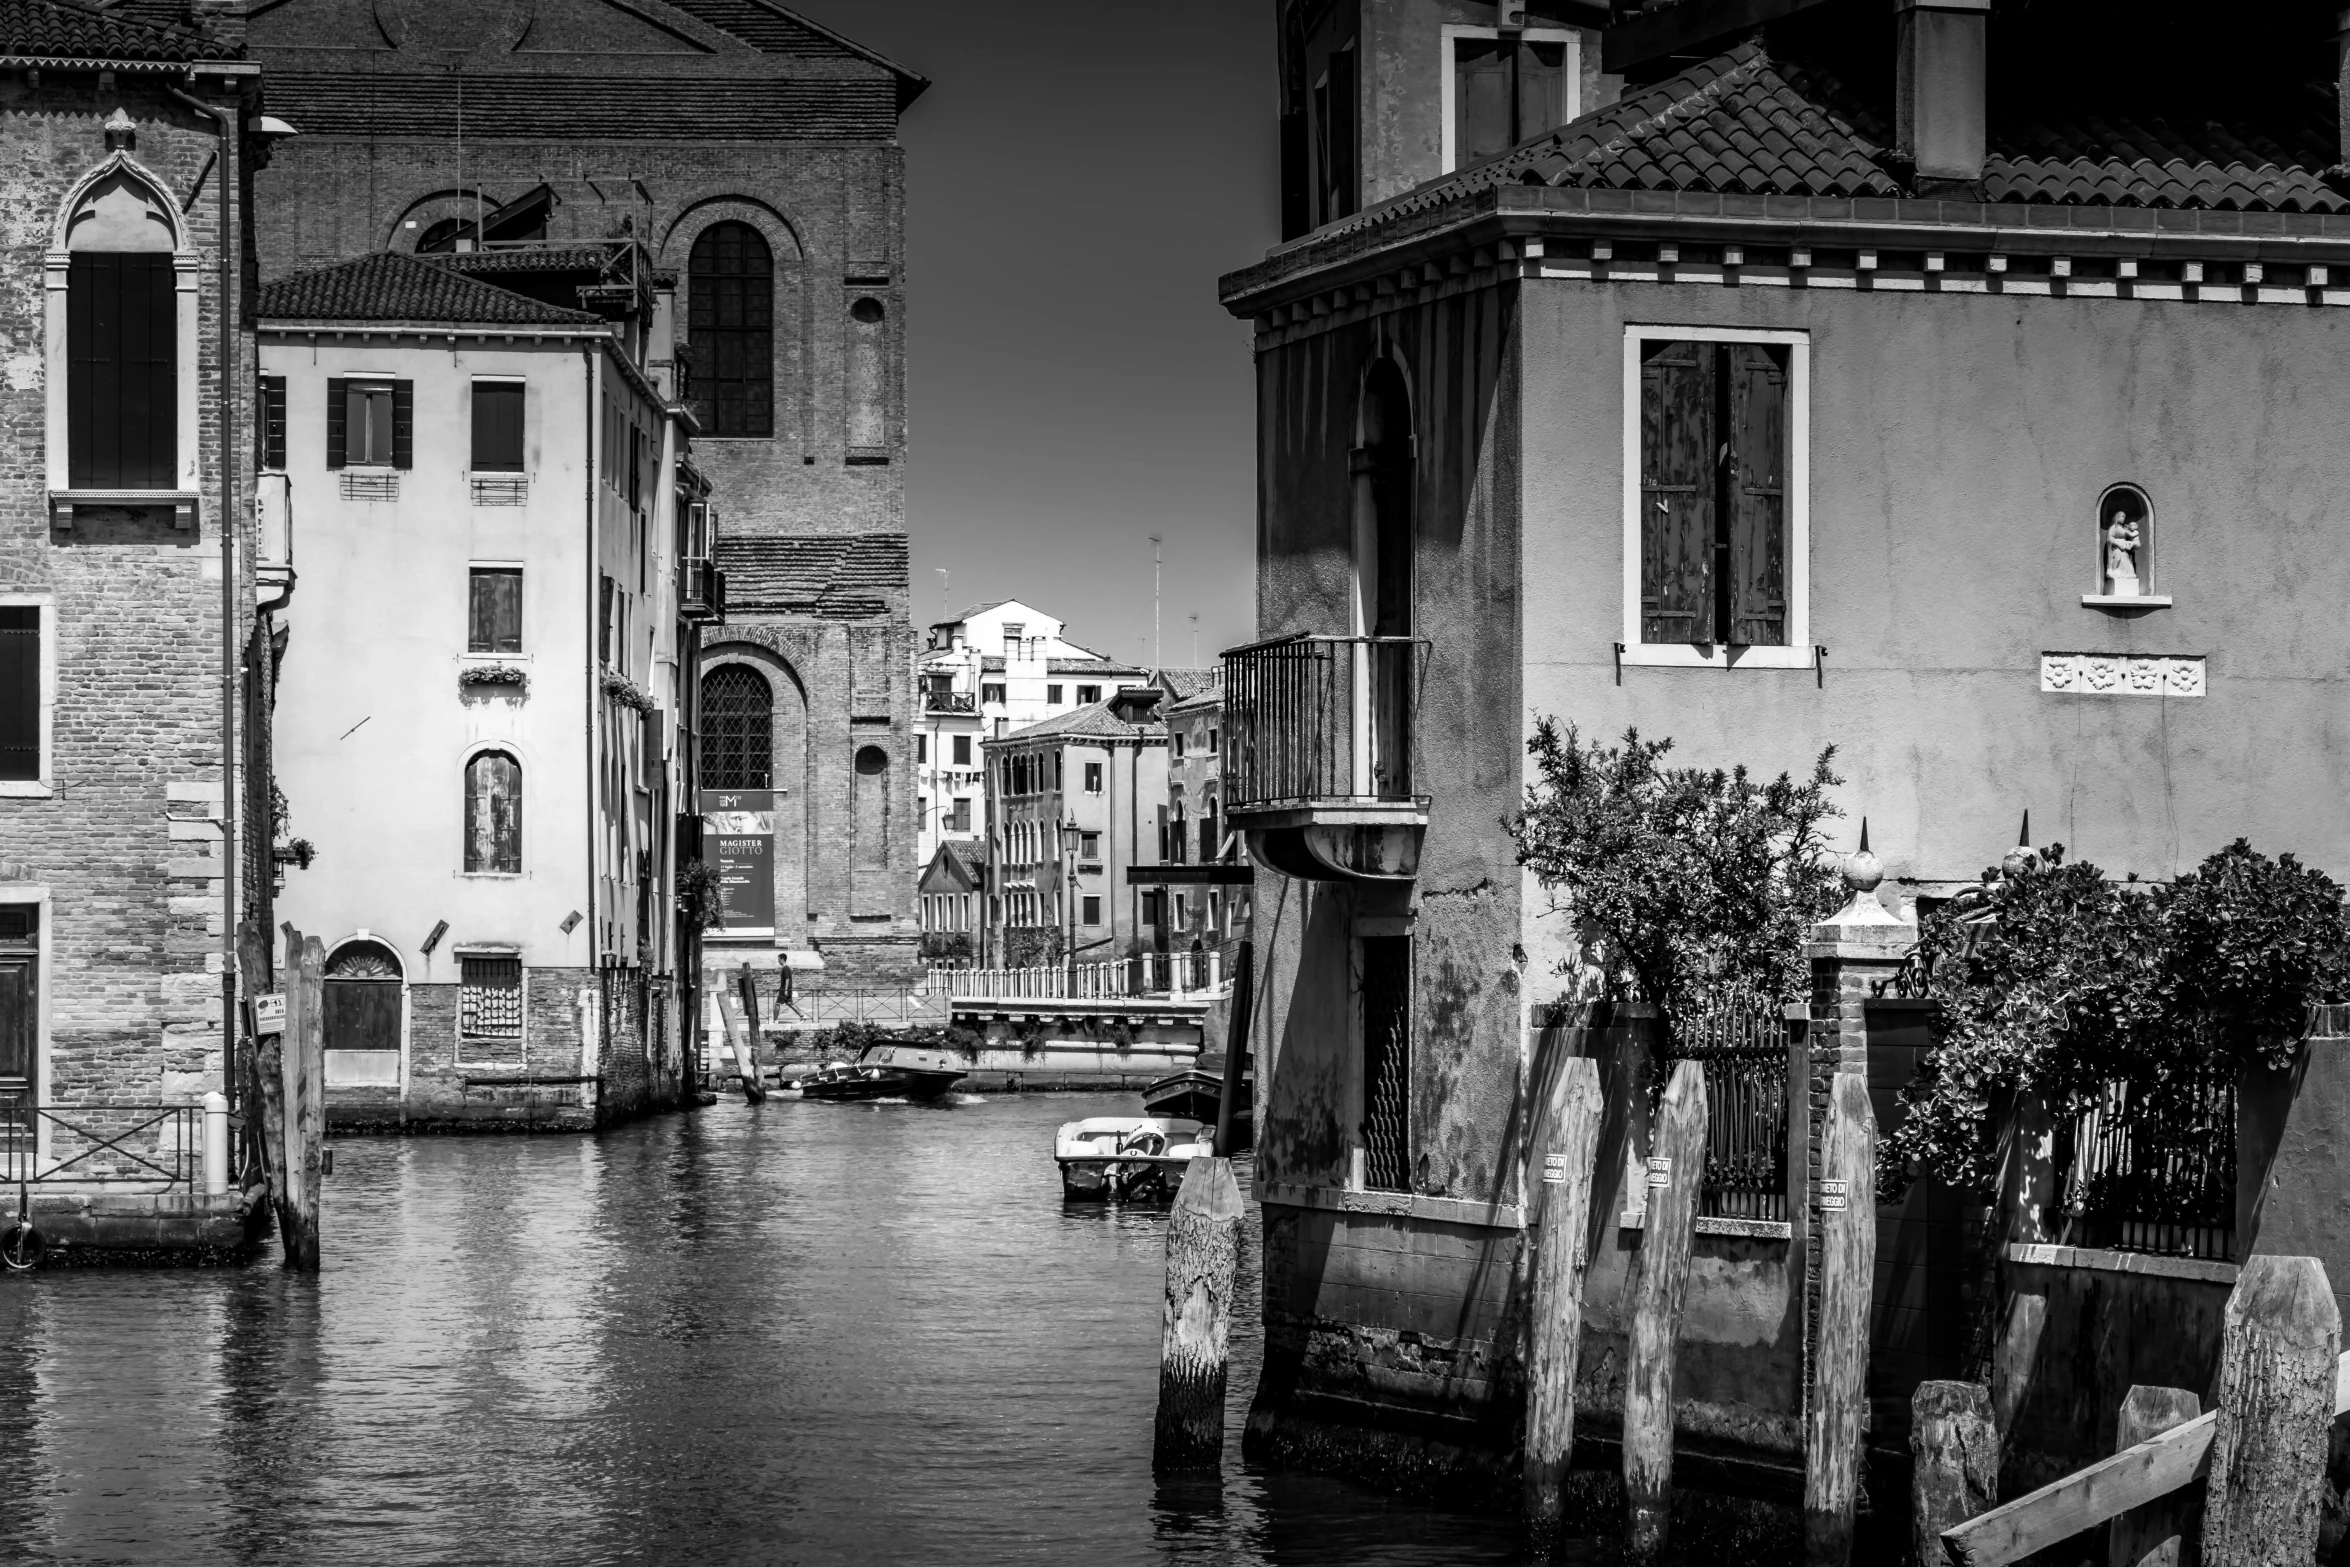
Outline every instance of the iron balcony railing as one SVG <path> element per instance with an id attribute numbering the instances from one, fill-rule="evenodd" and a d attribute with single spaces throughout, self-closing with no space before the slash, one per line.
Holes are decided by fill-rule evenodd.
<path id="1" fill-rule="evenodd" d="M 1417 701 L 1429 642 L 1419 638 L 1300 634 L 1233 649 L 1224 653 L 1222 798 L 1226 811 L 1339 801 L 1425 804 L 1425 796 L 1415 792 Z"/>
<path id="2" fill-rule="evenodd" d="M 2188 1071 L 2161 1081 L 2109 1080 L 2092 1103 L 2069 1127 L 2059 1123 L 2057 1150 L 2068 1244 L 2223 1261 L 2233 1258 L 2236 1187 L 2236 1084 L 2225 1072 Z"/>
<path id="3" fill-rule="evenodd" d="M 689 557 L 682 561 L 680 571 L 680 610 L 685 617 L 696 619 L 722 619 L 724 612 L 724 578 L 709 558 Z"/>
<path id="4" fill-rule="evenodd" d="M 939 691 L 925 691 L 923 699 L 925 710 L 932 713 L 959 714 L 976 713 L 976 700 L 974 694 L 967 692 Z"/>

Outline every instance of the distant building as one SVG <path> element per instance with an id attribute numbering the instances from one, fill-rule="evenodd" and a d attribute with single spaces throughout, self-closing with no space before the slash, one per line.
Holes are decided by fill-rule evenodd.
<path id="1" fill-rule="evenodd" d="M 983 841 L 987 836 L 986 793 L 978 762 L 978 742 L 1105 699 L 1119 691 L 1149 683 L 1147 671 L 1106 658 L 1061 637 L 1064 622 L 1015 599 L 972 607 L 957 616 L 932 623 L 916 667 L 922 726 L 917 737 L 916 782 L 922 864 L 930 864 L 940 841 Z"/>
<path id="2" fill-rule="evenodd" d="M 922 955 L 927 963 L 967 963 L 976 961 L 984 924 L 985 846 L 982 842 L 951 839 L 941 842 L 924 871 L 916 892 L 922 931 Z"/>
<path id="3" fill-rule="evenodd" d="M 651 377 L 651 362 L 666 358 L 667 290 L 633 240 L 427 259 L 388 253 L 276 280 L 260 296 L 264 493 L 292 497 L 301 575 L 282 672 L 275 727 L 285 799 L 322 866 L 296 879 L 283 900 L 286 917 L 327 943 L 326 1059 L 330 1117 L 341 1121 L 500 1120 L 522 1112 L 589 1124 L 677 1099 L 688 1047 L 678 1002 L 695 943 L 676 918 L 677 821 L 690 808 L 698 626 L 711 617 L 704 483 L 690 466 L 691 415 Z M 468 274 L 471 267 L 514 282 L 601 280 L 598 312 L 556 306 Z"/>
<path id="4" fill-rule="evenodd" d="M 990 819 L 986 964 L 1017 968 L 1073 955 L 1077 962 L 1098 962 L 1164 948 L 1165 928 L 1145 921 L 1144 889 L 1129 886 L 1130 868 L 1159 862 L 1158 826 L 1165 809 L 1167 733 L 1155 714 L 1163 692 L 1144 686 L 982 742 Z"/>
<path id="5" fill-rule="evenodd" d="M 1169 741 L 1167 799 L 1162 811 L 1164 819 L 1161 881 L 1143 895 L 1147 923 L 1164 923 L 1169 949 L 1186 952 L 1194 941 L 1212 947 L 1247 931 L 1253 868 L 1241 839 L 1227 831 L 1219 807 L 1223 704 L 1217 671 L 1163 671 L 1157 680 L 1172 698 L 1162 706 Z"/>

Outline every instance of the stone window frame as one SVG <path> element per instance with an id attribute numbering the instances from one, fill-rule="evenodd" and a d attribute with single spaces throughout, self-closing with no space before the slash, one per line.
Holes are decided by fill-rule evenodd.
<path id="1" fill-rule="evenodd" d="M 517 882 L 532 879 L 533 843 L 539 812 L 530 807 L 531 781 L 538 771 L 537 759 L 521 741 L 508 735 L 479 738 L 464 745 L 457 758 L 455 799 L 457 807 L 457 843 L 452 876 L 461 881 Z M 465 870 L 465 810 L 467 774 L 475 758 L 490 751 L 512 757 L 520 772 L 523 807 L 517 871 Z"/>
<path id="2" fill-rule="evenodd" d="M 691 294 L 690 258 L 693 246 L 704 230 L 726 221 L 740 222 L 757 230 L 769 245 L 774 283 L 772 388 L 775 402 L 772 433 L 766 436 L 696 435 L 697 447 L 774 443 L 813 454 L 810 353 L 816 333 L 810 298 L 810 250 L 797 223 L 763 201 L 736 193 L 699 199 L 671 221 L 658 246 L 659 265 L 675 270 L 679 283 L 672 308 L 676 339 L 690 344 Z"/>
<path id="3" fill-rule="evenodd" d="M 57 690 L 57 609 L 54 592 L 47 590 L 0 590 L 0 607 L 35 607 L 39 609 L 40 679 L 39 713 L 40 759 L 37 778 L 25 780 L 0 780 L 0 799 L 49 799 L 55 796 L 55 717 Z M 11 900 L 0 890 L 0 902 L 24 900 Z"/>
<path id="4" fill-rule="evenodd" d="M 451 1015 L 452 1065 L 462 1068 L 527 1070 L 532 1010 L 529 980 L 532 968 L 519 944 L 484 941 L 452 945 L 449 956 L 457 971 L 454 987 L 459 993 Z M 492 1036 L 467 1036 L 463 1026 L 463 967 L 465 958 L 513 959 L 518 965 L 520 980 L 521 1016 L 518 1034 L 510 1041 Z M 465 1047 L 469 1040 L 482 1048 L 510 1043 L 515 1048 L 498 1059 L 467 1060 Z M 407 1069 L 404 1042 L 403 1074 Z"/>
<path id="5" fill-rule="evenodd" d="M 1456 146 L 1456 53 L 1459 40 L 1497 41 L 1506 36 L 1522 43 L 1554 43 L 1564 45 L 1562 76 L 1568 112 L 1561 124 L 1573 122 L 1582 112 L 1582 35 L 1572 28 L 1533 26 L 1505 30 L 1492 26 L 1447 23 L 1440 25 L 1439 69 L 1440 105 L 1439 137 L 1440 157 L 1439 174 L 1451 174 L 1459 168 Z"/>
<path id="6" fill-rule="evenodd" d="M 200 513 L 202 484 L 200 326 L 202 268 L 185 215 L 168 185 L 125 150 L 117 149 L 84 173 L 67 192 L 56 211 L 44 263 L 44 470 L 53 526 L 70 528 L 75 505 L 172 506 L 177 527 L 195 527 Z M 71 486 L 69 301 L 71 257 L 68 238 L 74 219 L 102 183 L 118 176 L 143 187 L 162 212 L 171 230 L 175 292 L 174 403 L 176 488 L 166 490 L 110 491 L 76 490 Z"/>
<path id="7" fill-rule="evenodd" d="M 1812 670 L 1816 661 L 1810 615 L 1810 330 L 1629 323 L 1624 327 L 1621 420 L 1623 614 L 1616 657 L 1624 667 Z M 1787 641 L 1782 645 L 1656 644 L 1642 642 L 1642 361 L 1643 344 L 1664 341 L 1784 345 L 1789 349 L 1788 390 L 1789 457 L 1787 487 Z"/>

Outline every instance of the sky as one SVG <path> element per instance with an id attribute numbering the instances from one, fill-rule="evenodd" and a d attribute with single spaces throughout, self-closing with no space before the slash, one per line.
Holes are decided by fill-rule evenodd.
<path id="1" fill-rule="evenodd" d="M 1248 327 L 1216 304 L 1217 277 L 1259 258 L 1278 239 L 1272 0 L 789 0 L 794 9 L 924 74 L 933 82 L 901 121 L 907 168 L 908 507 L 916 626 L 941 618 L 941 567 L 950 610 L 1014 596 L 1067 621 L 1067 636 L 1110 657 L 1149 661 L 1153 628 L 1152 533 L 1162 534 L 1159 662 L 1189 665 L 1195 613 L 1199 662 L 1254 636 L 1254 388 Z"/>

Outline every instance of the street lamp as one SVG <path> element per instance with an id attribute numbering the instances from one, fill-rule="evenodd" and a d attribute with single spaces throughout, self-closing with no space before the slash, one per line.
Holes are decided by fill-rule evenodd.
<path id="1" fill-rule="evenodd" d="M 1061 888 L 1065 928 L 1064 955 L 1065 969 L 1073 987 L 1075 912 L 1075 862 L 1081 839 L 1080 829 L 1070 814 L 1060 825 L 1059 836 L 1065 870 Z"/>

